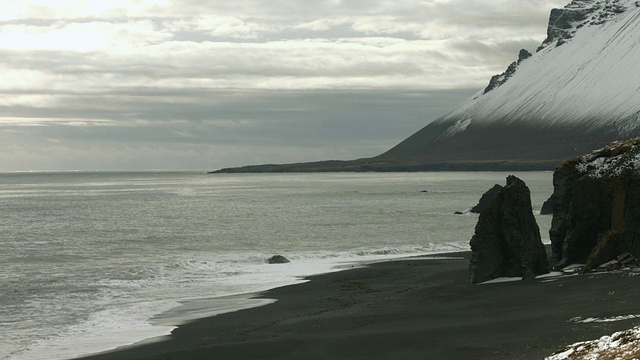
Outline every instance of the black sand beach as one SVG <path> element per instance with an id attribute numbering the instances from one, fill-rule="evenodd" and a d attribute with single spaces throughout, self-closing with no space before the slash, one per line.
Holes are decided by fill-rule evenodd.
<path id="1" fill-rule="evenodd" d="M 609 317 L 640 313 L 640 289 L 637 285 L 638 278 L 624 272 L 566 276 L 553 281 L 545 279 L 478 285 L 469 285 L 468 253 L 458 253 L 447 259 L 439 258 L 395 261 L 373 264 L 367 267 L 311 277 L 311 282 L 275 289 L 264 293 L 262 297 L 279 299 L 275 303 L 265 306 L 193 321 L 176 329 L 167 341 L 131 347 L 119 351 L 88 357 L 92 360 L 171 359 L 454 359 L 542 359 L 567 344 L 596 338 L 639 325 L 639 319 L 610 322 L 575 323 L 570 318 Z"/>

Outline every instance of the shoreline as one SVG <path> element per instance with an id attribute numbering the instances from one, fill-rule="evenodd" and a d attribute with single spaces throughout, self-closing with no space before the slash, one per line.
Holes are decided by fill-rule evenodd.
<path id="1" fill-rule="evenodd" d="M 179 305 L 153 317 L 149 320 L 149 324 L 153 327 L 171 328 L 167 333 L 146 338 L 129 343 L 121 344 L 109 349 L 74 356 L 67 359 L 81 359 L 88 357 L 111 354 L 112 353 L 147 345 L 159 343 L 167 340 L 171 338 L 171 333 L 176 329 L 191 322 L 224 314 L 236 312 L 268 305 L 278 300 L 260 297 L 261 292 L 249 292 L 240 294 L 218 296 L 202 298 L 190 299 L 179 301 Z"/>
<path id="2" fill-rule="evenodd" d="M 248 293 L 214 297 L 191 299 L 180 301 L 180 305 L 165 312 L 157 315 L 150 319 L 151 326 L 167 326 L 176 328 L 195 320 L 212 317 L 227 313 L 235 312 L 267 305 L 277 301 L 276 299 L 260 298 L 260 292 Z"/>
<path id="3" fill-rule="evenodd" d="M 79 359 L 121 351 L 139 346 L 161 342 L 170 338 L 173 330 L 190 322 L 202 319 L 268 305 L 278 300 L 274 298 L 266 298 L 261 295 L 277 288 L 292 286 L 309 281 L 310 277 L 351 270 L 366 267 L 370 264 L 382 262 L 420 259 L 424 257 L 438 257 L 440 252 L 429 252 L 421 254 L 406 255 L 388 258 L 372 255 L 366 260 L 354 260 L 346 262 L 339 262 L 321 271 L 306 275 L 295 276 L 291 283 L 280 285 L 274 285 L 270 288 L 227 295 L 218 295 L 194 298 L 187 298 L 177 301 L 177 305 L 163 312 L 149 318 L 149 334 L 154 333 L 154 335 L 145 337 L 133 337 L 137 340 L 125 341 L 109 346 L 105 346 L 90 352 L 72 351 L 72 355 L 68 355 L 61 358 L 66 360 Z M 267 266 L 278 268 L 282 264 L 272 264 Z"/>
<path id="4" fill-rule="evenodd" d="M 469 252 L 425 256 L 421 259 L 397 259 L 342 271 L 308 277 L 308 282 L 272 289 L 260 294 L 259 299 L 278 299 L 269 305 L 198 319 L 179 326 L 165 341 L 143 344 L 80 358 L 85 360 L 140 359 L 299 359 L 354 359 L 358 358 L 389 359 L 441 358 L 446 359 L 541 359 L 572 343 L 593 339 L 639 325 L 640 319 L 634 318 L 605 322 L 575 322 L 576 318 L 614 318 L 637 313 L 636 300 L 640 293 L 633 285 L 636 281 L 623 273 L 599 273 L 524 281 L 475 285 L 469 284 L 468 265 Z"/>

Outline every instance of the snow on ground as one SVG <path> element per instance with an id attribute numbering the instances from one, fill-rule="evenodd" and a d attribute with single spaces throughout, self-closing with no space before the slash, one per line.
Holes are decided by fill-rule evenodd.
<path id="1" fill-rule="evenodd" d="M 640 315 L 636 314 L 632 315 L 625 315 L 606 318 L 591 317 L 587 318 L 578 317 L 570 319 L 569 322 L 580 323 L 593 323 L 591 322 L 600 323 L 613 322 L 627 320 L 640 318 Z"/>
<path id="2" fill-rule="evenodd" d="M 604 336 L 599 339 L 591 341 L 580 342 L 567 346 L 556 353 L 544 359 L 547 360 L 621 360 L 640 359 L 640 326 L 632 329 L 615 333 L 609 336 Z"/>
<path id="3" fill-rule="evenodd" d="M 540 279 L 544 282 L 556 280 L 561 277 L 570 276 L 563 272 L 549 272 L 551 273 L 540 275 L 535 277 L 535 279 Z M 523 280 L 522 277 L 500 277 L 480 283 L 478 285 L 491 284 L 510 282 L 519 281 Z"/>
<path id="4" fill-rule="evenodd" d="M 640 139 L 636 138 L 623 141 L 618 141 L 580 157 L 576 166 L 576 170 L 593 178 L 606 178 L 616 177 L 629 170 L 633 170 L 637 172 L 640 170 Z"/>

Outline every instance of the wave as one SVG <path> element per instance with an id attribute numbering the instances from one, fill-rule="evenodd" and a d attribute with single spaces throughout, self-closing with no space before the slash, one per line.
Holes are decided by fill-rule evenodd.
<path id="1" fill-rule="evenodd" d="M 421 245 L 337 250 L 280 252 L 292 262 L 285 264 L 268 264 L 267 259 L 275 254 L 270 252 L 202 254 L 192 253 L 165 263 L 150 263 L 135 269 L 124 268 L 110 274 L 108 278 L 95 278 L 82 284 L 85 290 L 79 298 L 68 294 L 54 299 L 47 297 L 32 299 L 33 305 L 38 307 L 55 306 L 64 303 L 66 307 L 74 309 L 75 324 L 68 323 L 71 319 L 62 319 L 59 324 L 51 324 L 48 329 L 55 329 L 53 337 L 42 337 L 35 343 L 21 345 L 23 350 L 13 351 L 1 359 L 43 359 L 54 353 L 58 358 L 93 353 L 136 341 L 167 334 L 178 324 L 152 324 L 154 319 L 169 311 L 173 312 L 172 318 L 180 320 L 180 314 L 174 314 L 183 301 L 226 297 L 265 291 L 273 288 L 304 282 L 307 276 L 344 270 L 351 264 L 362 264 L 367 262 L 422 255 L 463 251 L 469 249 L 466 242 L 441 244 L 431 243 Z M 60 284 L 61 288 L 68 290 L 69 284 Z M 126 326 L 128 331 L 122 332 L 122 326 Z M 87 344 L 81 348 L 76 344 Z"/>
<path id="2" fill-rule="evenodd" d="M 283 251 L 244 253 L 230 253 L 214 255 L 209 257 L 187 258 L 163 265 L 163 272 L 196 271 L 207 271 L 214 272 L 218 275 L 226 275 L 231 276 L 243 274 L 242 266 L 263 265 L 268 264 L 268 259 L 274 255 L 282 255 L 293 262 L 317 262 L 352 261 L 357 262 L 365 260 L 369 257 L 386 257 L 393 258 L 405 256 L 422 255 L 455 252 L 466 251 L 470 249 L 467 241 L 455 243 L 430 243 L 422 245 L 415 245 L 395 247 L 367 248 L 362 248 L 343 250 L 331 250 L 297 251 L 291 252 Z"/>

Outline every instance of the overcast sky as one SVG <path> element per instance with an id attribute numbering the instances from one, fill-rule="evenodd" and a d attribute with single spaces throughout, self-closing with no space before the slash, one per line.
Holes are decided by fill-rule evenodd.
<path id="1" fill-rule="evenodd" d="M 502 72 L 522 47 L 534 51 L 545 37 L 550 8 L 565 6 L 568 0 L 91 0 L 22 0 L 0 2 L 0 171 L 28 170 L 121 169 L 209 169 L 250 164 L 370 157 L 383 152 L 486 86 L 491 75 Z"/>

